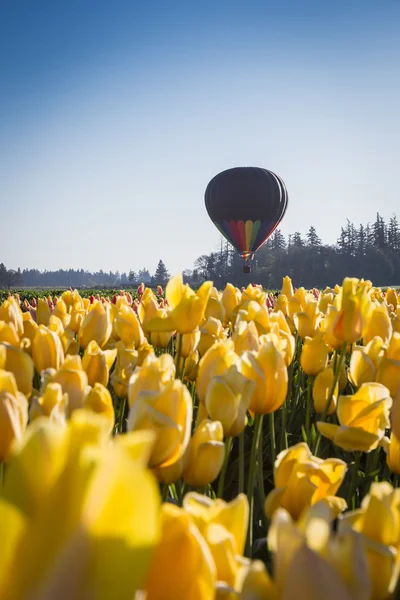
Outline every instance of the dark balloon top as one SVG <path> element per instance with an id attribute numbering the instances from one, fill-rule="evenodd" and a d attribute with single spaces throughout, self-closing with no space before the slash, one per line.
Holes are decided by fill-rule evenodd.
<path id="1" fill-rule="evenodd" d="M 253 253 L 269 238 L 280 222 L 285 214 L 288 202 L 288 194 L 284 183 L 278 175 L 266 169 L 255 167 L 236 167 L 222 172 L 215 176 L 207 186 L 205 194 L 205 203 L 207 211 L 211 219 L 220 231 L 244 257 Z"/>

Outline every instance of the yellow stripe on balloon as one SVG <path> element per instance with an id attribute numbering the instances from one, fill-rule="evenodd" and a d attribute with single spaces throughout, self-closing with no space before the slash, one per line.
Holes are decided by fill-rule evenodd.
<path id="1" fill-rule="evenodd" d="M 246 250 L 249 251 L 251 247 L 251 243 L 253 226 L 253 221 L 249 220 L 247 220 L 245 224 L 245 228 L 246 246 Z"/>

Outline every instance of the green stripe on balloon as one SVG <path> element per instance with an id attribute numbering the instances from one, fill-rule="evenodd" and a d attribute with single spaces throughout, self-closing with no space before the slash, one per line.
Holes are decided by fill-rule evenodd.
<path id="1" fill-rule="evenodd" d="M 257 236 L 261 225 L 261 221 L 259 220 L 258 220 L 253 223 L 252 235 L 251 239 L 250 248 L 252 250 L 254 245 L 256 241 Z"/>

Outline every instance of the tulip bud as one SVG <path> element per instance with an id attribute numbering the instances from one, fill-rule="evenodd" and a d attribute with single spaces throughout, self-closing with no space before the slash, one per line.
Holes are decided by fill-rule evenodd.
<path id="1" fill-rule="evenodd" d="M 362 282 L 355 278 L 345 278 L 338 299 L 338 317 L 333 326 L 333 335 L 340 340 L 350 343 L 355 342 L 364 337 L 368 326 L 370 310 L 370 300 L 368 295 L 369 287 L 366 282 Z"/>
<path id="2" fill-rule="evenodd" d="M 38 325 L 43 325 L 47 326 L 49 323 L 51 312 L 48 302 L 44 299 L 43 298 L 39 298 L 38 300 L 38 304 L 36 312 L 36 320 Z"/>
<path id="3" fill-rule="evenodd" d="M 330 367 L 326 367 L 317 375 L 314 381 L 313 390 L 314 409 L 318 414 L 322 414 L 324 411 L 331 392 L 334 381 L 334 370 Z M 335 411 L 336 407 L 339 390 L 339 386 L 337 383 L 327 413 L 329 415 Z"/>
<path id="4" fill-rule="evenodd" d="M 73 411 L 83 406 L 85 397 L 88 391 L 88 378 L 86 373 L 82 368 L 82 363 L 79 355 L 72 356 L 67 356 L 61 367 L 56 373 L 52 379 L 52 383 L 60 383 L 64 393 L 68 393 L 68 417 L 72 414 Z"/>
<path id="5" fill-rule="evenodd" d="M 113 322 L 113 328 L 116 336 L 122 340 L 127 346 L 135 345 L 136 348 L 142 345 L 144 341 L 144 336 L 142 328 L 134 311 L 126 304 L 122 304 L 118 313 Z"/>
<path id="6" fill-rule="evenodd" d="M 282 293 L 289 301 L 292 297 L 294 292 L 293 291 L 293 287 L 292 282 L 290 277 L 286 276 L 283 278 L 282 289 Z"/>
<path id="7" fill-rule="evenodd" d="M 163 286 L 159 285 L 157 287 L 157 293 L 159 296 L 163 296 L 164 292 L 162 287 Z"/>
<path id="8" fill-rule="evenodd" d="M 223 441 L 223 428 L 221 423 L 217 421 L 204 420 L 196 429 L 190 441 L 187 452 L 187 465 L 184 470 L 183 476 L 184 480 L 188 485 L 196 486 L 203 486 L 213 482 L 218 476 L 223 464 L 225 453 L 225 447 Z"/>
<path id="9" fill-rule="evenodd" d="M 111 434 L 115 423 L 115 414 L 111 395 L 107 388 L 100 383 L 95 383 L 84 400 L 83 407 L 96 413 L 104 415 L 107 419 L 109 424 L 108 430 Z"/>
<path id="10" fill-rule="evenodd" d="M 385 298 L 388 305 L 392 305 L 394 310 L 396 310 L 397 304 L 397 295 L 396 291 L 390 288 L 388 288 L 386 292 Z"/>
<path id="11" fill-rule="evenodd" d="M 386 438 L 387 442 L 386 447 L 384 446 L 385 451 L 387 454 L 386 463 L 390 469 L 393 473 L 400 474 L 400 441 L 392 431 L 391 436 L 389 441 L 386 437 L 382 441 L 383 443 Z"/>
<path id="12" fill-rule="evenodd" d="M 232 314 L 234 310 L 238 305 L 240 301 L 241 297 L 241 292 L 235 287 L 232 284 L 228 283 L 225 288 L 222 294 L 221 300 L 225 310 L 225 317 L 227 324 L 232 318 Z"/>
<path id="13" fill-rule="evenodd" d="M 32 383 L 34 372 L 34 365 L 30 356 L 20 348 L 17 348 L 8 344 L 0 344 L 0 368 L 13 373 L 14 374 L 18 389 L 22 393 L 29 398 L 32 392 Z"/>
<path id="14" fill-rule="evenodd" d="M 92 305 L 93 306 L 89 312 L 84 318 L 80 326 L 78 335 L 80 346 L 85 349 L 88 345 L 90 341 L 95 340 L 101 348 L 107 343 L 107 342 L 111 334 L 112 326 L 110 318 L 110 314 L 109 307 L 105 307 L 101 302 L 97 302 Z"/>
<path id="15" fill-rule="evenodd" d="M 82 368 L 86 371 L 88 378 L 88 385 L 93 386 L 97 383 L 107 386 L 108 382 L 110 369 L 111 369 L 117 354 L 117 349 L 102 351 L 96 341 L 92 340 L 87 346 L 82 361 Z"/>
<path id="16" fill-rule="evenodd" d="M 377 336 L 381 338 L 384 343 L 388 343 L 392 336 L 393 329 L 388 310 L 386 305 L 381 304 L 374 307 L 370 315 L 363 340 L 364 344 L 366 344 Z"/>
<path id="17" fill-rule="evenodd" d="M 20 441 L 27 425 L 28 419 L 28 402 L 25 396 L 17 390 L 17 385 L 14 376 L 10 373 L 0 370 L 0 463 L 7 461 L 12 451 L 14 443 Z"/>
<path id="18" fill-rule="evenodd" d="M 34 336 L 32 346 L 32 356 L 36 370 L 39 374 L 44 370 L 50 368 L 58 369 L 61 365 L 64 359 L 64 354 L 60 338 L 55 332 L 51 331 L 43 325 L 39 325 Z"/>
<path id="19" fill-rule="evenodd" d="M 181 342 L 177 342 L 179 347 L 179 343 L 181 343 L 181 357 L 186 358 L 193 352 L 196 350 L 200 340 L 200 335 L 201 335 L 199 330 L 196 330 L 190 333 L 181 334 Z"/>
<path id="20" fill-rule="evenodd" d="M 317 333 L 313 338 L 306 337 L 302 348 L 301 357 L 301 367 L 306 374 L 310 376 L 315 376 L 324 369 L 327 363 L 329 351 L 328 347 L 324 341 L 321 333 Z"/>
<path id="21" fill-rule="evenodd" d="M 30 416 L 31 420 L 44 416 L 49 418 L 52 421 L 61 424 L 65 424 L 66 416 L 66 412 L 68 401 L 68 394 L 63 393 L 61 385 L 57 383 L 49 383 L 46 387 L 43 395 L 38 397 L 33 398 L 30 409 Z"/>

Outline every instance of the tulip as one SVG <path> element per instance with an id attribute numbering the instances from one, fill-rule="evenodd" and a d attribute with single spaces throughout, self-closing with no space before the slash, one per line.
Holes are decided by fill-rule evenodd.
<path id="1" fill-rule="evenodd" d="M 318 308 L 318 302 L 314 299 L 305 304 L 305 310 L 297 313 L 294 316 L 294 323 L 298 332 L 299 336 L 303 339 L 307 337 L 314 337 L 314 336 L 318 330 L 321 317 Z"/>
<path id="2" fill-rule="evenodd" d="M 31 450 L 23 446 L 10 464 L 6 484 L 13 482 L 13 504 L 30 495 L 39 501 L 24 504 L 33 507 L 28 527 L 19 527 L 19 542 L 9 552 L 9 574 L 2 589 L 5 597 L 24 598 L 29 595 L 39 598 L 69 597 L 80 598 L 94 597 L 100 600 L 115 597 L 125 600 L 131 599 L 139 589 L 143 589 L 153 550 L 159 540 L 159 496 L 155 480 L 143 467 L 141 463 L 134 460 L 124 444 L 100 446 L 89 456 L 87 451 L 95 442 L 94 431 L 103 436 L 102 418 L 86 410 L 77 423 L 75 417 L 64 430 L 47 421 L 46 429 L 51 428 L 55 434 L 46 436 L 49 444 L 39 443 L 45 437 L 43 420 L 37 420 L 36 435 L 26 440 Z M 21 559 L 25 568 L 15 570 Z M 26 477 L 24 471 L 35 476 Z M 9 488 L 7 498 L 12 494 Z"/>
<path id="3" fill-rule="evenodd" d="M 324 314 L 328 311 L 328 306 L 333 304 L 334 299 L 334 295 L 330 291 L 326 290 L 320 294 L 318 300 L 318 308 L 321 313 Z"/>
<path id="4" fill-rule="evenodd" d="M 320 321 L 320 328 L 324 335 L 324 339 L 328 346 L 333 349 L 338 351 L 342 349 L 343 345 L 343 341 L 337 337 L 334 332 L 334 328 L 339 318 L 339 312 L 337 308 L 333 305 L 329 305 L 326 313 L 324 318 Z"/>
<path id="5" fill-rule="evenodd" d="M 58 424 L 65 424 L 68 401 L 68 394 L 64 393 L 60 384 L 58 383 L 48 383 L 44 391 L 43 395 L 33 398 L 29 411 L 31 420 L 33 420 L 43 416 L 48 418 Z"/>
<path id="6" fill-rule="evenodd" d="M 223 440 L 224 433 L 222 425 L 219 421 L 214 421 L 204 420 L 199 424 L 190 440 L 187 451 L 186 464 L 183 473 L 184 481 L 188 484 L 195 487 L 204 486 L 215 481 L 221 470 L 224 461 L 225 451 Z"/>
<path id="7" fill-rule="evenodd" d="M 202 535 L 207 539 L 207 531 L 210 525 L 218 525 L 223 527 L 233 535 L 237 555 L 242 555 L 244 551 L 249 519 L 249 507 L 247 498 L 244 494 L 240 494 L 231 501 L 227 502 L 221 499 L 212 500 L 211 498 L 194 492 L 189 492 L 184 496 L 183 503 L 183 507 L 191 516 Z"/>
<path id="8" fill-rule="evenodd" d="M 400 360 L 395 360 L 383 357 L 380 362 L 376 374 L 375 381 L 387 387 L 393 400 L 397 399 L 400 393 Z"/>
<path id="9" fill-rule="evenodd" d="M 206 396 L 205 402 L 208 413 L 212 420 L 221 422 L 226 437 L 231 437 L 239 435 L 247 425 L 247 411 L 249 407 L 251 397 L 255 384 L 240 373 L 236 365 L 231 365 L 226 372 L 212 378 L 208 386 Z"/>
<path id="10" fill-rule="evenodd" d="M 204 317 L 207 304 L 211 290 L 212 282 L 204 282 L 196 293 L 192 290 L 188 284 L 184 284 L 181 274 L 171 278 L 166 287 L 166 297 L 169 309 L 166 318 L 155 317 L 148 324 L 148 331 L 177 331 L 181 334 L 190 333 L 197 329 Z"/>
<path id="11" fill-rule="evenodd" d="M 200 360 L 196 389 L 197 395 L 201 403 L 205 402 L 208 386 L 212 377 L 222 374 L 227 369 L 238 361 L 238 357 L 234 351 L 234 346 L 233 341 L 228 340 L 223 342 L 218 342 L 211 347 Z"/>
<path id="12" fill-rule="evenodd" d="M 178 341 L 178 347 L 181 343 L 180 350 L 180 357 L 187 358 L 190 354 L 196 350 L 200 340 L 200 332 L 201 331 L 197 330 L 190 333 L 181 334 L 181 342 Z"/>
<path id="13" fill-rule="evenodd" d="M 301 367 L 306 374 L 310 376 L 315 376 L 323 370 L 327 363 L 329 351 L 328 347 L 324 341 L 322 333 L 318 333 L 312 338 L 306 337 L 302 348 L 301 357 Z"/>
<path id="14" fill-rule="evenodd" d="M 241 304 L 245 304 L 246 302 L 253 301 L 257 303 L 261 306 L 265 306 L 266 295 L 261 286 L 254 286 L 250 284 L 243 290 L 241 300 Z"/>
<path id="15" fill-rule="evenodd" d="M 257 352 L 260 346 L 258 332 L 254 322 L 252 321 L 249 322 L 245 321 L 239 321 L 236 325 L 232 336 L 235 346 L 235 351 L 237 355 L 241 356 L 244 352 L 249 351 L 253 351 Z"/>
<path id="16" fill-rule="evenodd" d="M 396 291 L 390 288 L 388 288 L 385 295 L 385 298 L 388 305 L 392 305 L 395 310 L 397 306 L 397 295 Z"/>
<path id="17" fill-rule="evenodd" d="M 111 334 L 112 328 L 110 317 L 109 307 L 104 305 L 98 301 L 91 305 L 91 309 L 82 321 L 79 329 L 78 336 L 80 346 L 85 349 L 92 340 L 96 341 L 100 347 L 103 347 L 107 342 Z"/>
<path id="18" fill-rule="evenodd" d="M 88 409 L 94 412 L 105 416 L 109 424 L 108 430 L 110 434 L 115 424 L 115 414 L 111 395 L 107 388 L 102 383 L 95 383 L 85 398 L 83 408 Z"/>
<path id="19" fill-rule="evenodd" d="M 172 356 L 168 354 L 164 354 L 157 358 L 155 355 L 150 355 L 144 362 L 142 366 L 136 369 L 131 378 L 129 385 L 128 399 L 130 408 L 134 405 L 141 393 L 150 392 L 160 392 L 166 384 L 174 383 L 175 377 L 175 367 Z"/>
<path id="20" fill-rule="evenodd" d="M 28 421 L 28 402 L 26 398 L 22 393 L 18 391 L 16 380 L 13 374 L 4 370 L 0 370 L 0 464 L 8 460 L 11 454 L 14 444 L 21 440 Z"/>
<path id="21" fill-rule="evenodd" d="M 34 372 L 34 365 L 32 359 L 27 353 L 20 349 L 8 344 L 0 344 L 0 368 L 11 372 L 14 374 L 17 384 L 18 390 L 29 398 L 32 392 L 32 383 Z"/>
<path id="22" fill-rule="evenodd" d="M 67 411 L 68 417 L 75 410 L 83 407 L 84 401 L 88 391 L 88 378 L 86 373 L 82 368 L 82 362 L 79 355 L 72 356 L 67 356 L 64 362 L 60 368 L 51 379 L 53 383 L 59 383 L 61 386 L 64 393 L 68 393 L 68 407 Z"/>
<path id="23" fill-rule="evenodd" d="M 142 366 L 149 356 L 154 356 L 155 354 L 153 346 L 152 346 L 146 342 L 145 342 L 140 346 L 138 347 L 137 364 L 138 366 Z"/>
<path id="24" fill-rule="evenodd" d="M 18 301 L 13 297 L 9 296 L 0 306 L 0 321 L 3 321 L 7 323 L 12 323 L 18 336 L 21 338 L 23 335 L 23 314 L 20 308 Z"/>
<path id="25" fill-rule="evenodd" d="M 153 555 L 145 586 L 146 600 L 174 600 L 181 598 L 204 600 L 215 598 L 216 568 L 210 549 L 189 515 L 182 509 L 165 502 L 161 509 L 162 526 L 161 539 Z"/>
<path id="26" fill-rule="evenodd" d="M 129 305 L 123 304 L 120 308 L 118 313 L 113 323 L 113 327 L 116 334 L 127 346 L 133 346 L 138 347 L 142 345 L 144 341 L 144 334 L 138 319 L 135 313 Z"/>
<path id="27" fill-rule="evenodd" d="M 250 352 L 245 353 L 242 357 L 240 370 L 247 378 L 255 382 L 255 387 L 251 396 L 250 405 L 250 410 L 256 414 L 268 414 L 273 412 L 282 406 L 286 398 L 288 386 L 288 375 L 287 370 L 282 353 L 277 349 L 273 342 L 268 342 L 262 346 L 257 354 Z"/>
<path id="28" fill-rule="evenodd" d="M 200 327 L 201 336 L 199 341 L 198 348 L 201 357 L 203 356 L 208 349 L 217 341 L 222 341 L 226 340 L 227 336 L 227 331 L 223 327 L 222 322 L 212 317 L 208 317 L 208 318 Z"/>
<path id="29" fill-rule="evenodd" d="M 56 303 L 53 311 L 53 315 L 59 318 L 61 321 L 64 328 L 67 328 L 71 319 L 71 315 L 68 312 L 67 307 L 63 299 L 61 297 Z"/>
<path id="30" fill-rule="evenodd" d="M 286 316 L 288 316 L 288 313 L 289 301 L 285 294 L 279 294 L 279 295 L 274 302 L 272 306 L 275 312 L 276 311 L 280 311 Z M 267 303 L 268 309 L 269 307 Z"/>
<path id="31" fill-rule="evenodd" d="M 107 386 L 109 377 L 109 373 L 111 369 L 117 354 L 117 349 L 102 351 L 96 341 L 92 340 L 87 346 L 82 361 L 82 368 L 85 370 L 88 377 L 88 385 L 93 386 L 97 383 Z"/>
<path id="32" fill-rule="evenodd" d="M 387 358 L 395 360 L 400 360 L 400 334 L 396 332 L 394 332 L 387 347 L 386 356 Z"/>
<path id="33" fill-rule="evenodd" d="M 24 329 L 23 333 L 23 337 L 29 339 L 31 345 L 32 346 L 34 336 L 36 332 L 38 325 L 33 319 L 30 313 L 28 311 L 27 313 L 23 313 L 23 325 Z M 31 347 L 29 349 L 29 354 L 31 351 Z"/>
<path id="34" fill-rule="evenodd" d="M 46 299 L 40 298 L 39 297 L 36 312 L 36 321 L 39 326 L 43 325 L 47 326 L 49 323 L 51 312 L 49 305 Z"/>
<path id="35" fill-rule="evenodd" d="M 274 467 L 274 479 L 275 489 L 270 492 L 265 503 L 265 511 L 269 519 L 279 507 L 284 508 L 291 516 L 295 520 L 299 519 L 305 509 L 321 500 L 329 500 L 339 513 L 346 507 L 346 503 L 340 498 L 334 498 L 342 483 L 347 471 L 347 466 L 344 461 L 337 459 L 329 459 L 323 460 L 313 456 L 306 443 L 299 443 L 286 450 L 282 451 L 277 457 Z"/>
<path id="36" fill-rule="evenodd" d="M 291 278 L 287 276 L 285 276 L 284 278 L 283 276 L 282 288 L 281 292 L 289 301 L 293 296 L 293 292 L 294 294 Z"/>
<path id="37" fill-rule="evenodd" d="M 392 336 L 393 329 L 388 310 L 386 305 L 380 304 L 373 307 L 369 317 L 365 334 L 363 339 L 363 343 L 366 344 L 376 337 L 380 337 L 384 343 L 388 343 Z"/>
<path id="38" fill-rule="evenodd" d="M 313 384 L 313 398 L 315 411 L 319 414 L 323 414 L 325 410 L 334 382 L 335 377 L 333 369 L 330 367 L 325 367 L 316 377 Z M 339 391 L 339 385 L 336 384 L 328 409 L 327 414 L 329 415 L 333 414 L 336 408 Z"/>
<path id="39" fill-rule="evenodd" d="M 376 374 L 384 353 L 383 342 L 380 337 L 374 337 L 365 347 L 359 346 L 355 346 L 351 355 L 349 373 L 351 382 L 358 387 L 365 383 L 371 382 L 375 381 Z"/>
<path id="40" fill-rule="evenodd" d="M 355 342 L 364 337 L 367 330 L 370 311 L 370 302 L 367 282 L 361 282 L 355 278 L 344 278 L 343 285 L 338 297 L 338 316 L 333 328 L 333 335 L 340 340 L 350 343 Z"/>
<path id="41" fill-rule="evenodd" d="M 353 396 L 340 396 L 337 405 L 337 415 L 340 425 L 318 422 L 317 426 L 321 434 L 330 439 L 338 446 L 347 451 L 358 451 L 369 452 L 377 447 L 385 434 L 385 429 L 389 427 L 389 412 L 392 405 L 392 400 L 386 387 L 378 383 L 364 383 Z"/>
<path id="42" fill-rule="evenodd" d="M 20 347 L 20 339 L 18 335 L 14 323 L 7 323 L 4 321 L 0 321 L 0 343 L 2 342 L 7 343 L 18 348 Z M 24 313 L 24 315 L 27 314 L 30 316 L 29 313 Z"/>
<path id="43" fill-rule="evenodd" d="M 198 351 L 196 350 L 186 359 L 184 371 L 184 377 L 187 381 L 194 382 L 196 381 L 198 374 L 198 368 L 200 357 Z"/>
<path id="44" fill-rule="evenodd" d="M 394 432 L 392 432 L 389 441 L 386 437 L 382 439 L 382 444 L 384 448 L 387 455 L 386 459 L 386 463 L 390 469 L 393 473 L 400 474 L 400 441 L 397 437 Z M 386 438 L 387 444 L 383 445 Z"/>
<path id="45" fill-rule="evenodd" d="M 241 298 L 241 294 L 240 290 L 229 283 L 227 283 L 224 290 L 222 294 L 221 300 L 225 310 L 225 321 L 227 324 L 231 321 L 233 312 L 240 302 Z"/>
<path id="46" fill-rule="evenodd" d="M 60 339 L 57 334 L 49 330 L 43 325 L 39 325 L 35 333 L 32 345 L 32 356 L 36 370 L 39 374 L 44 370 L 50 368 L 58 369 L 63 361 L 64 359 L 64 353 Z"/>
<path id="47" fill-rule="evenodd" d="M 211 288 L 210 296 L 209 297 L 204 315 L 205 319 L 213 318 L 221 322 L 225 322 L 226 316 L 225 309 L 222 300 L 220 298 L 216 288 Z"/>
<path id="48" fill-rule="evenodd" d="M 144 391 L 137 396 L 129 411 L 128 424 L 128 430 L 132 431 L 149 429 L 156 432 L 157 438 L 148 464 L 153 468 L 162 468 L 172 465 L 184 455 L 190 439 L 190 432 L 192 417 L 192 398 L 187 388 L 180 380 L 174 380 L 162 385 L 160 391 Z"/>
<path id="49" fill-rule="evenodd" d="M 241 309 L 237 312 L 237 317 L 235 323 L 235 329 L 236 329 L 240 321 L 246 321 L 248 322 L 253 321 L 255 324 L 257 329 L 258 335 L 266 334 L 270 331 L 271 325 L 269 312 L 266 306 L 258 304 L 256 301 L 249 301 L 246 305 L 238 307 Z"/>

